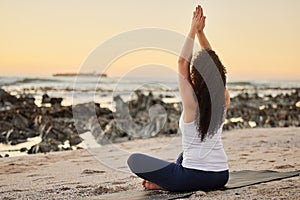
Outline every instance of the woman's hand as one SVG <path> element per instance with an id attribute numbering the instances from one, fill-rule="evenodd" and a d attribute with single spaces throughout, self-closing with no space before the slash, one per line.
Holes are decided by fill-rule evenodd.
<path id="1" fill-rule="evenodd" d="M 203 32 L 204 26 L 205 28 L 205 21 L 206 17 L 203 14 L 203 10 L 201 6 L 199 4 L 196 8 L 196 9 L 193 14 L 192 24 L 191 26 L 191 30 L 194 34 L 195 33 Z"/>
<path id="2" fill-rule="evenodd" d="M 206 16 L 204 16 L 202 7 L 201 6 L 197 6 L 196 11 L 194 12 L 192 24 L 192 30 L 194 30 L 190 32 L 195 33 L 194 31 L 196 31 L 197 36 L 200 44 L 201 48 L 205 50 L 211 50 L 212 48 L 204 33 L 205 24 L 206 20 Z"/>

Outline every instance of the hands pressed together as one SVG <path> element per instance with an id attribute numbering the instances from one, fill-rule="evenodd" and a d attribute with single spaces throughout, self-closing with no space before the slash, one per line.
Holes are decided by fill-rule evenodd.
<path id="1" fill-rule="evenodd" d="M 203 32 L 203 30 L 205 26 L 206 16 L 204 16 L 202 7 L 199 4 L 196 8 L 196 9 L 193 13 L 193 17 L 192 21 L 191 30 L 193 33 L 199 33 Z"/>

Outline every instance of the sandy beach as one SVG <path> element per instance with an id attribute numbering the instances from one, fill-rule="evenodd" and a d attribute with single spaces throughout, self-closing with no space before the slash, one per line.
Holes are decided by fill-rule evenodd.
<path id="1" fill-rule="evenodd" d="M 0 168 L 0 200 L 74 200 L 97 200 L 123 199 L 128 200 L 177 199 L 186 200 L 211 199 L 238 200 L 283 199 L 300 200 L 300 78 L 299 58 L 300 46 L 299 1 L 246 1 L 177 1 L 89 1 L 17 1 L 2 0 L 0 4 L 0 20 L 3 28 L 0 49 Z M 150 163 L 136 156 L 129 157 L 134 153 L 141 153 L 174 163 L 182 153 L 184 145 L 184 156 L 183 167 L 221 172 L 211 173 L 182 169 L 183 179 L 178 175 L 176 167 L 163 168 L 154 161 Z M 223 179 L 228 167 L 219 135 L 222 131 L 222 141 L 228 160 L 230 178 L 225 186 Z M 130 171 L 127 163 L 128 157 L 131 170 L 161 187 L 149 184 Z M 219 188 L 212 191 L 169 192 L 191 190 L 195 188 Z M 158 169 L 163 169 L 152 178 L 141 173 Z M 148 188 L 166 188 L 170 190 L 147 190 L 142 185 Z M 168 186 L 161 183 L 161 179 L 168 180 Z M 175 188 L 168 188 L 172 180 Z M 185 181 L 186 177 L 195 182 Z M 205 182 L 205 186 L 196 185 Z M 202 180 L 196 176 L 201 174 Z"/>
<path id="2" fill-rule="evenodd" d="M 92 198 L 99 199 L 110 193 L 115 193 L 125 191 L 142 191 L 143 189 L 140 184 L 141 180 L 129 172 L 126 166 L 126 156 L 133 152 L 141 152 L 153 155 L 159 154 L 159 157 L 170 161 L 174 161 L 181 150 L 180 142 L 180 137 L 164 137 L 135 140 L 113 145 L 109 145 L 99 148 L 95 151 L 90 150 L 81 150 L 60 152 L 5 158 L 1 158 L 0 177 L 0 199 L 88 199 Z M 300 170 L 300 128 L 266 128 L 264 129 L 248 129 L 227 131 L 223 133 L 223 141 L 229 160 L 230 171 L 247 170 L 264 170 L 287 171 Z M 275 181 L 242 188 L 224 191 L 198 192 L 188 199 L 234 199 L 299 199 L 300 177 L 295 177 L 279 181 Z M 108 159 L 99 161 L 106 156 Z M 103 157 L 98 155 L 106 155 Z"/>

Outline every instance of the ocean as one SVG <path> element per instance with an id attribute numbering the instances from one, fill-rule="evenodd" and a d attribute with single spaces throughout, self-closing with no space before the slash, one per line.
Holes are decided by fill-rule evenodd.
<path id="1" fill-rule="evenodd" d="M 14 95 L 30 94 L 35 98 L 35 102 L 37 105 L 41 105 L 42 95 L 47 93 L 51 97 L 63 97 L 62 105 L 68 106 L 69 105 L 93 101 L 100 103 L 101 107 L 107 107 L 114 111 L 113 96 L 120 95 L 125 102 L 131 99 L 134 91 L 138 88 L 146 94 L 151 91 L 154 96 L 159 96 L 166 102 L 177 102 L 181 101 L 180 99 L 176 77 L 165 79 L 161 78 L 139 77 L 96 77 L 92 76 L 72 77 L 63 77 L 58 76 L 54 77 L 50 76 L 46 77 L 12 77 L 4 76 L 0 78 L 0 87 Z M 229 81 L 228 86 L 231 97 L 233 97 L 243 92 L 252 93 L 256 93 L 260 96 L 269 95 L 275 96 L 280 93 L 287 94 L 291 93 L 293 88 L 300 88 L 300 80 L 298 81 Z"/>

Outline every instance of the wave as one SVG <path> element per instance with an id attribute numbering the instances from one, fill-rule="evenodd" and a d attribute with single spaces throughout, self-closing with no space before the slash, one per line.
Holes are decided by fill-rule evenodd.
<path id="1" fill-rule="evenodd" d="M 230 82 L 226 83 L 229 85 L 236 86 L 251 86 L 254 84 L 251 82 L 243 81 L 239 82 L 240 81 L 236 82 Z"/>
<path id="2" fill-rule="evenodd" d="M 62 81 L 57 79 L 41 78 L 17 78 L 13 77 L 9 78 L 5 77 L 0 77 L 0 85 L 4 86 L 8 86 L 20 84 L 39 83 L 37 82 L 42 83 L 51 82 L 51 83 L 55 82 L 54 83 L 62 82 Z"/>
<path id="3" fill-rule="evenodd" d="M 16 81 L 16 83 L 26 83 L 41 82 L 61 82 L 61 80 L 54 79 L 40 78 L 25 78 L 19 81 Z"/>
<path id="4" fill-rule="evenodd" d="M 90 89 L 72 88 L 66 87 L 62 88 L 58 88 L 49 86 L 47 87 L 38 87 L 34 88 L 34 87 L 20 89 L 16 88 L 6 88 L 7 91 L 17 93 L 22 92 L 25 90 L 29 93 L 48 92 L 58 92 L 62 93 L 69 92 L 80 92 L 85 93 L 102 92 L 106 92 L 113 93 L 111 92 L 122 93 L 130 93 L 134 91 L 136 89 L 120 89 L 122 90 L 114 89 L 96 88 Z M 157 88 L 143 88 L 138 90 L 145 92 L 175 92 L 179 91 L 178 88 L 173 89 Z"/>

